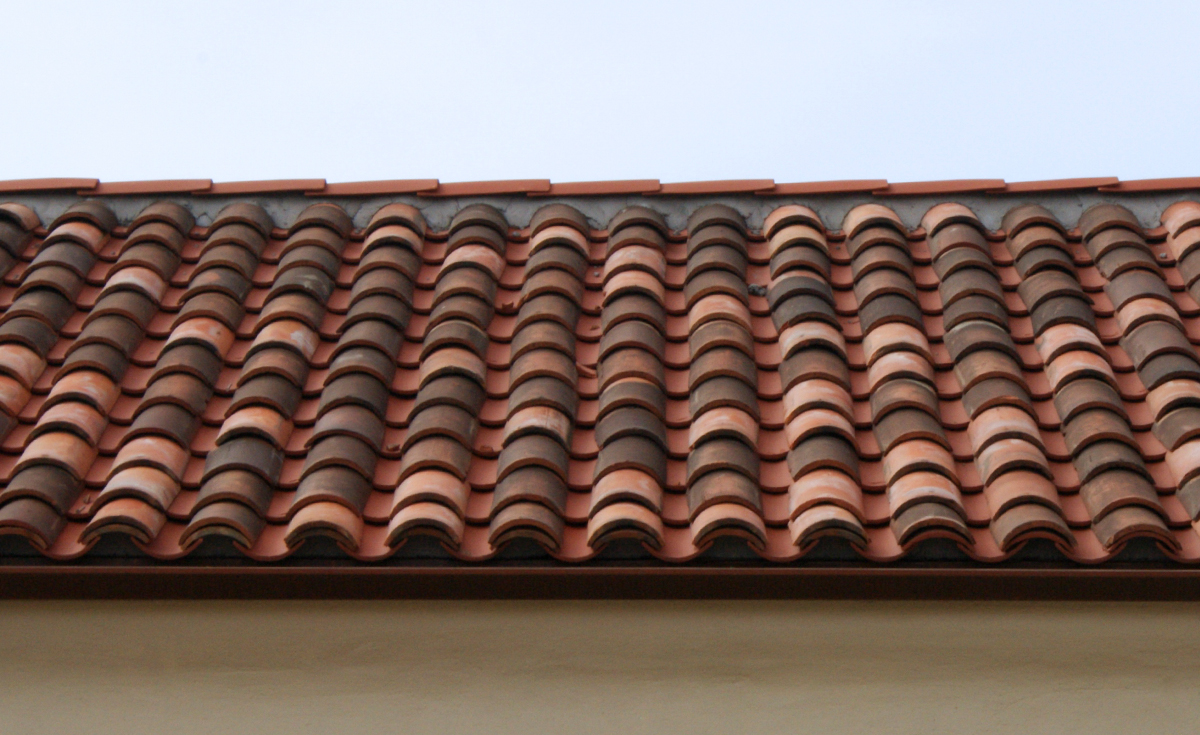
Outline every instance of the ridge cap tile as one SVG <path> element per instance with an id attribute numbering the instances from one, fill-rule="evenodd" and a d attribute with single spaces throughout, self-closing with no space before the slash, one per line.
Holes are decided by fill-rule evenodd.
<path id="1" fill-rule="evenodd" d="M 94 178 L 38 178 L 34 179 L 24 179 L 0 180 L 0 193 L 29 192 L 63 190 L 83 190 L 95 188 L 100 182 Z"/>
<path id="2" fill-rule="evenodd" d="M 406 194 L 433 191 L 438 188 L 440 182 L 436 179 L 398 179 L 394 180 L 384 180 L 326 183 L 321 191 L 314 190 L 306 193 L 313 196 L 370 196 L 392 194 Z"/>
<path id="3" fill-rule="evenodd" d="M 500 180 L 457 182 L 440 182 L 436 189 L 421 192 L 417 195 L 424 197 L 443 197 L 478 196 L 508 194 L 543 193 L 550 191 L 551 183 L 549 179 L 513 179 L 511 180 Z"/>
<path id="4" fill-rule="evenodd" d="M 662 183 L 657 193 L 663 195 L 712 194 L 735 193 L 750 193 L 775 189 L 775 182 L 771 179 L 733 179 L 729 180 L 715 180 L 669 183 Z"/>
<path id="5" fill-rule="evenodd" d="M 165 193 L 193 193 L 206 190 L 212 186 L 212 181 L 208 179 L 180 179 L 178 180 L 152 180 L 109 182 L 97 182 L 93 187 L 77 190 L 79 196 L 100 196 L 154 194 Z"/>
<path id="6" fill-rule="evenodd" d="M 1028 193 L 1096 188 L 1101 190 L 1105 187 L 1117 185 L 1121 181 L 1116 177 L 1094 177 L 1092 178 L 1081 178 L 1036 180 L 1017 182 L 1008 182 L 1004 193 Z"/>
<path id="7" fill-rule="evenodd" d="M 828 194 L 871 192 L 881 189 L 885 189 L 890 183 L 884 179 L 862 179 L 858 180 L 839 180 L 808 182 L 777 183 L 770 192 L 762 192 L 763 196 L 782 195 Z"/>
<path id="8" fill-rule="evenodd" d="M 657 179 L 644 179 L 642 180 L 620 180 L 573 182 L 551 182 L 549 189 L 544 192 L 531 192 L 529 196 L 592 196 L 622 194 L 651 193 L 661 190 L 661 182 Z"/>
<path id="9" fill-rule="evenodd" d="M 895 196 L 945 194 L 997 191 L 1006 189 L 1006 182 L 1002 179 L 954 179 L 952 180 L 937 180 L 910 182 L 890 183 L 885 187 L 872 191 L 876 196 Z"/>
<path id="10" fill-rule="evenodd" d="M 276 180 L 238 181 L 226 182 L 210 182 L 210 186 L 196 191 L 196 195 L 229 195 L 263 193 L 324 191 L 327 182 L 323 179 L 279 179 Z"/>

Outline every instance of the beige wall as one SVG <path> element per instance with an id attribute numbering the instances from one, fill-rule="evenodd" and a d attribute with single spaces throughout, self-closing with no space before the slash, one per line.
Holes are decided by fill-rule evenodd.
<path id="1" fill-rule="evenodd" d="M 247 732 L 346 733 L 682 733 L 939 732 L 1124 733 L 1184 732 L 1200 721 L 1200 606 L 1175 604 L 776 602 L 346 602 L 0 602 L 0 732 L 121 733 Z"/>

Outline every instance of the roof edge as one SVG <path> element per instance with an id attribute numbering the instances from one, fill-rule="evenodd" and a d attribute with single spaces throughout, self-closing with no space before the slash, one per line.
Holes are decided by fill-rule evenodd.
<path id="1" fill-rule="evenodd" d="M 9 599 L 529 599 L 966 599 L 989 600 L 1200 600 L 1200 568 L 1092 567 L 1053 569 L 1042 567 L 971 568 L 935 566 L 881 567 L 824 566 L 765 568 L 733 566 L 711 567 L 654 567 L 616 566 L 573 568 L 557 566 L 453 567 L 428 566 L 390 567 L 326 566 L 252 567 L 183 566 L 35 566 L 0 567 L 0 596 Z"/>
<path id="2" fill-rule="evenodd" d="M 723 180 L 662 183 L 656 179 L 579 182 L 553 182 L 548 179 L 529 179 L 463 182 L 441 182 L 436 179 L 406 179 L 328 183 L 325 179 L 296 179 L 226 182 L 198 179 L 103 182 L 93 178 L 49 178 L 0 180 L 0 193 L 73 191 L 83 196 L 181 194 L 214 196 L 279 193 L 302 193 L 312 196 L 347 197 L 410 194 L 426 197 L 521 195 L 532 197 L 559 196 L 611 196 L 628 194 L 690 196 L 751 193 L 762 196 L 791 196 L 860 193 L 884 196 L 946 195 L 964 193 L 1012 194 L 1088 190 L 1116 193 L 1135 193 L 1200 189 L 1200 176 L 1122 181 L 1115 176 L 1007 182 L 1002 179 L 963 179 L 891 183 L 884 179 L 846 180 L 778 183 L 770 179 Z"/>

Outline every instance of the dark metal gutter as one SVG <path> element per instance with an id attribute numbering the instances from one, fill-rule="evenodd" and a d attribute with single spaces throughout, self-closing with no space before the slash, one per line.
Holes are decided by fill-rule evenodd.
<path id="1" fill-rule="evenodd" d="M 857 599 L 1200 600 L 1200 568 L 1102 567 L 1098 568 L 898 566 L 872 567 L 838 565 L 770 568 L 735 566 L 671 567 L 608 566 L 577 567 L 520 565 L 479 567 L 306 565 L 298 566 L 29 565 L 0 567 L 0 599 L 287 599 Z"/>

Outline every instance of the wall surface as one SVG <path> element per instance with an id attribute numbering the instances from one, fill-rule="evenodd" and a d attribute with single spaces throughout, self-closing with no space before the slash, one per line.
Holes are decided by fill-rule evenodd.
<path id="1" fill-rule="evenodd" d="M 0 719 L 5 732 L 508 733 L 755 733 L 822 732 L 1102 733 L 1183 732 L 1200 720 L 1200 604 L 768 602 L 132 602 L 0 602 Z"/>

